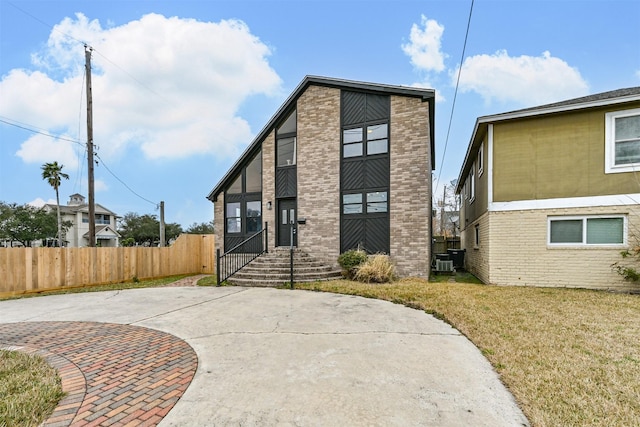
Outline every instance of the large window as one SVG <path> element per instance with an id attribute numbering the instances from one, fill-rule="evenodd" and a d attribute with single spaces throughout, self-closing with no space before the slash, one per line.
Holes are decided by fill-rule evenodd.
<path id="1" fill-rule="evenodd" d="M 371 192 L 344 194 L 343 197 L 343 214 L 347 215 L 368 213 L 366 214 L 379 213 L 384 213 L 388 212 L 388 203 L 387 198 L 389 194 L 385 191 L 375 191 Z"/>
<path id="2" fill-rule="evenodd" d="M 386 154 L 388 151 L 388 124 L 382 122 L 381 124 L 369 125 L 365 127 L 358 127 L 343 130 L 343 157 L 348 158 L 361 156 L 366 152 L 367 156 L 379 154 Z"/>
<path id="3" fill-rule="evenodd" d="M 233 246 L 237 241 L 233 239 L 243 239 L 261 230 L 262 225 L 261 206 L 262 172 L 262 152 L 258 151 L 245 167 L 243 167 L 227 189 L 225 193 L 225 211 L 226 233 L 232 238 L 229 242 L 229 246 Z"/>
<path id="4" fill-rule="evenodd" d="M 241 233 L 242 229 L 241 203 L 239 202 L 226 203 L 226 217 L 227 225 L 226 229 L 227 233 Z"/>
<path id="5" fill-rule="evenodd" d="M 626 216 L 585 216 L 583 217 L 548 217 L 548 243 L 551 245 L 567 245 L 576 246 L 587 245 L 621 245 L 625 244 L 625 240 Z"/>
<path id="6" fill-rule="evenodd" d="M 277 167 L 291 166 L 296 164 L 296 143 L 297 121 L 297 112 L 295 109 L 280 126 L 276 129 L 277 143 L 276 151 L 277 161 Z"/>
<path id="7" fill-rule="evenodd" d="M 640 170 L 640 109 L 633 109 L 616 112 L 607 113 L 605 117 L 605 173 L 627 172 Z"/>

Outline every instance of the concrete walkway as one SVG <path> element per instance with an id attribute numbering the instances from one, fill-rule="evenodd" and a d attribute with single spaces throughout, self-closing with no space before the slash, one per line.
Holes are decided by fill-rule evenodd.
<path id="1" fill-rule="evenodd" d="M 43 352 L 57 359 L 73 376 L 76 401 L 57 414 L 56 426 L 69 425 L 254 426 L 361 426 L 520 426 L 529 424 L 482 354 L 460 332 L 422 312 L 383 301 L 324 293 L 257 288 L 169 287 L 50 296 L 0 302 L 0 346 Z M 114 362 L 104 368 L 105 356 Z M 82 371 L 86 383 L 77 379 Z"/>

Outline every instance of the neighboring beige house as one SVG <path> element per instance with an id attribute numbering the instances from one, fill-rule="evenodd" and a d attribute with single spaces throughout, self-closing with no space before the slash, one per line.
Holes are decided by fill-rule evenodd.
<path id="1" fill-rule="evenodd" d="M 382 252 L 390 255 L 400 275 L 428 277 L 430 269 L 431 223 L 431 173 L 434 167 L 434 90 L 307 76 L 294 91 L 207 197 L 215 204 L 216 244 L 223 253 L 268 226 L 268 248 L 295 246 L 317 258 L 335 265 L 341 252 L 360 247 L 371 253 Z M 291 227 L 297 229 L 291 243 Z"/>
<path id="2" fill-rule="evenodd" d="M 637 288 L 612 270 L 611 265 L 621 259 L 620 252 L 640 242 L 640 87 L 612 91 L 528 109 L 478 118 L 460 173 L 456 192 L 462 196 L 460 223 L 462 247 L 466 250 L 466 268 L 486 283 L 501 285 L 524 285 L 620 289 Z"/>
<path id="3" fill-rule="evenodd" d="M 65 204 L 60 206 L 61 217 L 62 221 L 69 221 L 73 224 L 66 232 L 64 239 L 67 247 L 83 247 L 88 246 L 89 221 L 88 206 L 83 196 L 79 194 L 72 194 L 66 206 Z M 116 225 L 117 215 L 99 204 L 95 204 L 95 217 L 96 231 L 95 238 L 96 246 L 107 247 L 115 247 L 119 246 L 119 240 L 120 236 L 116 229 Z M 44 208 L 55 212 L 56 208 L 56 204 L 46 204 Z"/>

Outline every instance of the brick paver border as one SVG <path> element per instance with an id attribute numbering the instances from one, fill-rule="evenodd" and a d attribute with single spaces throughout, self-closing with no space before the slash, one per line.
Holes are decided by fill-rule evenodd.
<path id="1" fill-rule="evenodd" d="M 87 322 L 26 322 L 20 323 L 0 324 L 0 347 L 40 354 L 59 372 L 66 395 L 43 425 L 47 427 L 133 425 L 156 426 L 180 398 L 190 383 L 197 368 L 197 357 L 193 349 L 184 341 L 170 334 L 138 326 Z"/>

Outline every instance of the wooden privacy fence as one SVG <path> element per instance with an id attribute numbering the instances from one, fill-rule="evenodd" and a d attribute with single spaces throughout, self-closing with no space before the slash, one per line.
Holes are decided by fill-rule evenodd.
<path id="1" fill-rule="evenodd" d="M 171 247 L 64 248 L 41 247 L 37 248 L 0 248 L 0 297 L 56 289 L 125 282 L 140 279 L 157 278 L 185 274 L 213 274 L 215 270 L 215 247 L 213 235 L 181 234 Z"/>

